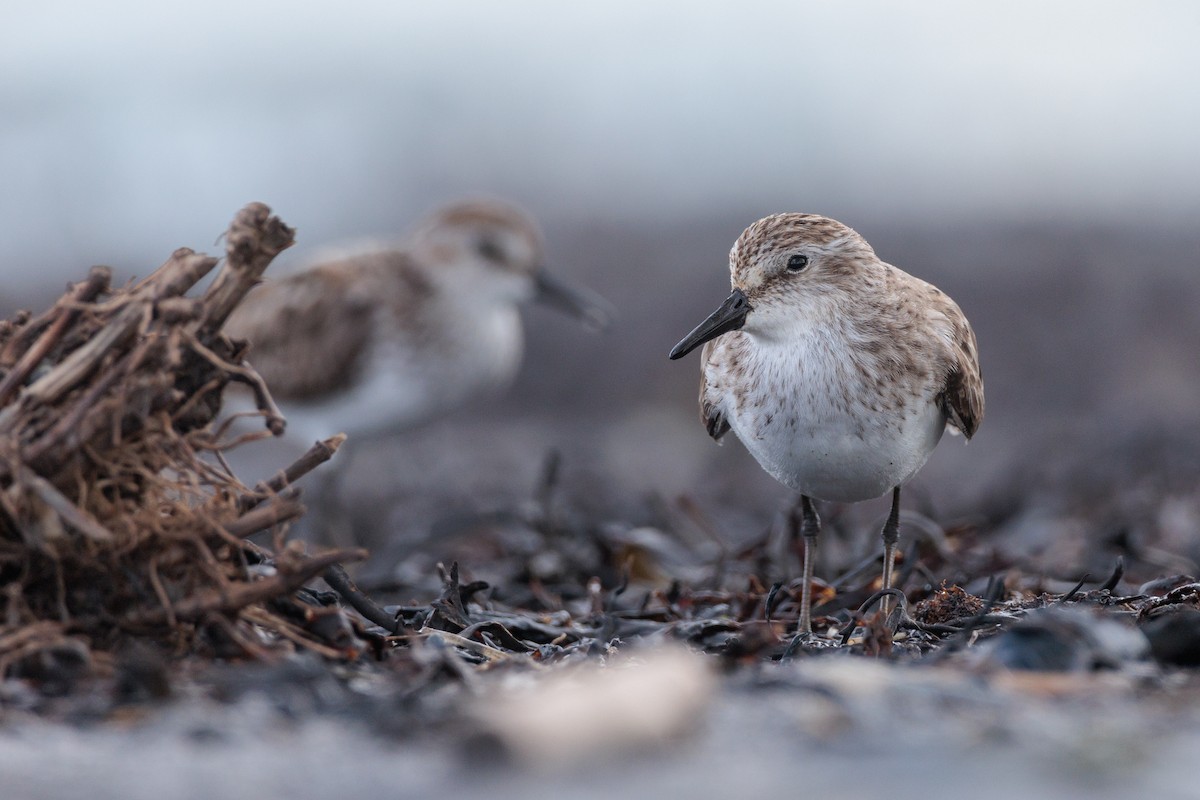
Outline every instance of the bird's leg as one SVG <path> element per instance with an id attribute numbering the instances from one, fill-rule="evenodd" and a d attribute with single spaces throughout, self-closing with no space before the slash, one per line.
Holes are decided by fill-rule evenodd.
<path id="1" fill-rule="evenodd" d="M 899 510 L 900 487 L 896 486 L 893 491 L 892 504 L 890 512 L 881 532 L 884 548 L 884 553 L 882 577 L 882 590 L 888 590 L 892 587 L 894 564 L 899 538 L 899 528 L 898 524 Z M 889 613 L 891 608 L 891 595 L 885 595 L 881 602 L 881 606 L 885 615 Z"/>
<path id="2" fill-rule="evenodd" d="M 354 529 L 352 509 L 347 501 L 347 490 L 349 470 L 356 448 L 352 446 L 343 446 L 336 455 L 336 460 L 330 463 L 329 469 L 320 475 L 314 476 L 315 480 L 312 486 L 312 504 L 315 508 L 311 519 L 316 529 L 313 533 L 317 543 L 339 548 L 359 546 Z"/>
<path id="3" fill-rule="evenodd" d="M 812 632 L 811 618 L 812 584 L 818 537 L 820 532 L 820 519 L 809 497 L 801 495 L 801 504 L 802 521 L 801 528 L 804 544 L 804 556 L 801 607 L 798 631 L 801 634 L 808 634 Z"/>

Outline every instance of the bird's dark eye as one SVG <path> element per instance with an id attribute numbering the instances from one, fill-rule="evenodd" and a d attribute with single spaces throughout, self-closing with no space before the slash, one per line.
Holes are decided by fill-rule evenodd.
<path id="1" fill-rule="evenodd" d="M 488 260 L 498 263 L 502 263 L 505 259 L 505 255 L 500 245 L 496 239 L 489 237 L 483 237 L 477 244 L 476 248 L 479 255 Z"/>
<path id="2" fill-rule="evenodd" d="M 787 269 L 791 272 L 799 272 L 803 270 L 808 266 L 809 262 L 808 256 L 801 254 L 795 254 L 790 256 L 787 263 Z"/>

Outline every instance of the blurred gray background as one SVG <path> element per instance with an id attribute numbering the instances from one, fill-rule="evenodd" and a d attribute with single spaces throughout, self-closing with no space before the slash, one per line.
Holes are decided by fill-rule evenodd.
<path id="1" fill-rule="evenodd" d="M 786 210 L 823 212 L 859 229 L 884 259 L 939 285 L 957 299 L 977 329 L 987 387 L 987 417 L 975 442 L 947 439 L 914 485 L 913 502 L 946 516 L 1004 504 L 1013 482 L 1041 475 L 1054 458 L 1087 470 L 1129 441 L 1193 442 L 1198 422 L 1200 327 L 1200 6 L 1189 2 L 827 3 L 761 2 L 711 9 L 684 2 L 613 2 L 587 7 L 551 2 L 342 3 L 334 13 L 291 3 L 218 0 L 181 7 L 124 0 L 103 5 L 58 1 L 4 11 L 0 29 L 0 293 L 3 312 L 44 302 L 93 263 L 109 263 L 123 276 L 144 275 L 179 245 L 212 251 L 233 212 L 250 200 L 264 200 L 300 232 L 289 262 L 349 237 L 398 235 L 429 209 L 468 193 L 514 198 L 541 219 L 555 269 L 606 294 L 623 313 L 619 329 L 596 337 L 548 311 L 530 309 L 528 356 L 519 380 L 503 398 L 371 448 L 356 470 L 366 498 L 384 490 L 399 501 L 379 524 L 384 531 L 424 526 L 446 506 L 477 510 L 528 495 L 549 447 L 563 451 L 565 481 L 580 502 L 629 511 L 649 495 L 694 494 L 716 515 L 735 508 L 753 525 L 766 524 L 790 499 L 734 443 L 713 446 L 696 420 L 697 358 L 668 363 L 667 350 L 728 293 L 727 250 L 743 227 L 764 214 Z"/>

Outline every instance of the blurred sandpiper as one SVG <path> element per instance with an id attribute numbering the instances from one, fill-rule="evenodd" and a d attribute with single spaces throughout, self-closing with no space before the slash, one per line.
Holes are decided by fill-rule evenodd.
<path id="1" fill-rule="evenodd" d="M 534 299 L 571 313 L 593 329 L 607 326 L 612 308 L 599 296 L 558 279 L 544 269 L 542 237 L 531 216 L 512 205 L 492 200 L 457 203 L 435 212 L 399 247 L 376 246 L 342 254 L 276 281 L 269 278 L 253 290 L 225 327 L 229 334 L 250 341 L 249 361 L 263 377 L 287 417 L 289 431 L 310 441 L 340 432 L 359 435 L 410 428 L 511 383 L 524 351 L 519 305 Z"/>
<path id="2" fill-rule="evenodd" d="M 900 488 L 922 468 L 947 427 L 971 438 L 984 418 L 984 394 L 974 333 L 959 307 L 943 291 L 880 260 L 859 233 L 834 220 L 814 214 L 788 213 L 767 216 L 745 229 L 730 252 L 732 294 L 669 353 L 676 360 L 702 344 L 701 419 L 710 436 L 718 440 L 731 429 L 770 476 L 801 493 L 804 572 L 799 632 L 811 633 L 811 581 L 820 523 L 811 499 L 857 503 L 892 491 L 891 511 L 883 527 L 883 589 L 891 589 L 899 531 Z"/>

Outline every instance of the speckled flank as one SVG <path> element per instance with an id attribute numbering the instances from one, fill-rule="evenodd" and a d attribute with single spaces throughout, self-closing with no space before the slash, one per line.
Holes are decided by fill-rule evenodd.
<path id="1" fill-rule="evenodd" d="M 878 259 L 863 237 L 841 223 L 812 214 L 778 214 L 757 221 L 742 234 L 730 253 L 732 285 L 745 293 L 752 309 L 743 328 L 707 343 L 702 355 L 701 415 L 707 431 L 716 438 L 732 429 L 771 475 L 810 496 L 840 501 L 874 497 L 909 479 L 923 465 L 947 424 L 971 437 L 984 417 L 983 389 L 974 334 L 958 306 L 940 290 Z M 789 258 L 798 254 L 808 258 L 801 269 L 788 269 Z"/>

